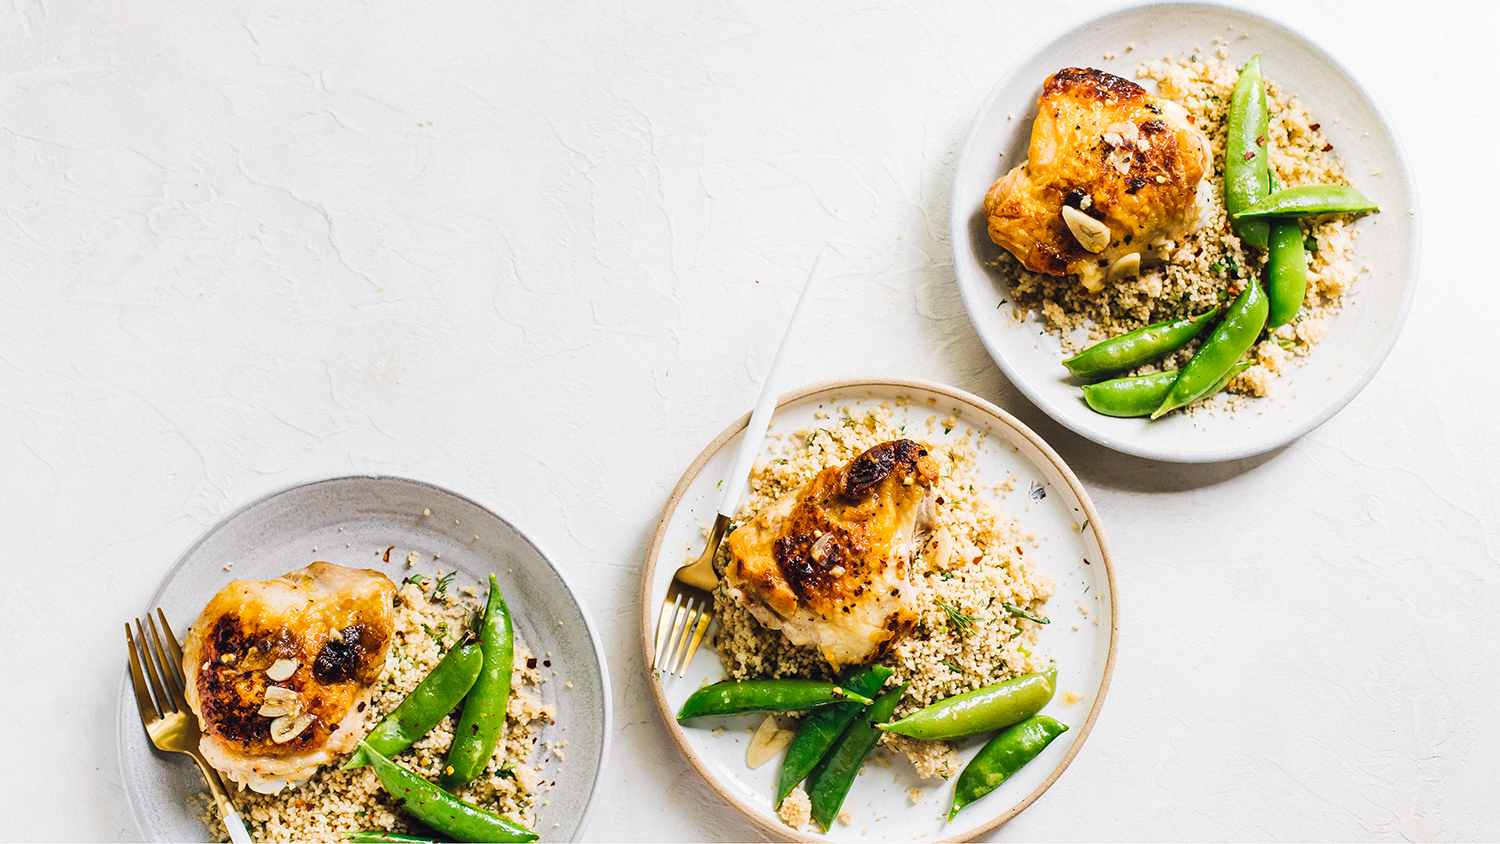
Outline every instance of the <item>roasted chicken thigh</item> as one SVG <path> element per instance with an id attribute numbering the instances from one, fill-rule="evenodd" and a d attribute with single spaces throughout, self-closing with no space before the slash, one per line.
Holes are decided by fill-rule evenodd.
<path id="1" fill-rule="evenodd" d="M 834 668 L 872 661 L 915 623 L 915 588 L 908 579 L 913 558 L 935 521 L 934 485 L 938 479 L 938 465 L 922 446 L 906 439 L 877 444 L 844 466 L 826 469 L 804 488 L 785 495 L 728 536 L 729 558 L 725 573 L 727 588 L 739 594 L 752 614 L 766 627 L 781 630 L 794 645 L 816 645 Z"/>
<path id="2" fill-rule="evenodd" d="M 1138 267 L 1140 255 L 1154 243 L 1190 232 L 1198 226 L 1200 184 L 1212 168 L 1210 146 L 1203 133 L 1191 125 L 1183 108 L 1153 96 L 1128 80 L 1094 69 L 1066 68 L 1045 80 L 1026 160 L 996 182 L 983 200 L 991 240 L 1010 251 L 1028 270 L 1055 275 L 1075 273 L 1088 291 L 1097 292 L 1106 281 Z"/>
<path id="3" fill-rule="evenodd" d="M 365 709 L 384 666 L 394 626 L 392 602 L 396 586 L 382 573 L 319 562 L 271 581 L 233 581 L 213 597 L 189 631 L 184 648 L 185 699 L 204 729 L 200 749 L 212 765 L 230 778 L 260 792 L 273 793 L 312 774 L 320 766 L 353 749 L 366 732 Z"/>

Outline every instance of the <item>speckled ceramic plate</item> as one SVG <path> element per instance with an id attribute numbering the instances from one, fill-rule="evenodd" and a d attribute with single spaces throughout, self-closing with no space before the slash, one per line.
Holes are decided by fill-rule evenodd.
<path id="1" fill-rule="evenodd" d="M 1396 340 L 1415 290 L 1419 245 L 1416 199 L 1405 161 L 1393 131 L 1373 101 L 1348 71 L 1308 38 L 1279 23 L 1245 11 L 1206 4 L 1150 4 L 1125 9 L 1082 23 L 1041 46 L 1007 73 L 983 106 L 958 161 L 951 197 L 951 241 L 958 284 L 972 322 L 993 359 L 1030 400 L 1064 426 L 1109 448 L 1149 458 L 1182 462 L 1219 461 L 1255 455 L 1286 444 L 1319 426 L 1347 404 L 1372 378 Z M 1259 52 L 1266 77 L 1303 101 L 1334 145 L 1354 185 L 1380 205 L 1382 212 L 1359 220 L 1355 266 L 1371 265 L 1352 287 L 1343 312 L 1327 322 L 1328 334 L 1311 355 L 1276 382 L 1273 394 L 1235 413 L 1174 414 L 1157 421 L 1111 418 L 1092 412 L 1063 366 L 1059 339 L 1043 331 L 1037 314 L 1013 320 L 1007 280 L 992 264 L 1002 250 L 989 240 L 981 202 L 993 182 L 1025 159 L 1041 84 L 1051 74 L 1067 66 L 1090 66 L 1133 80 L 1140 62 L 1211 48 L 1214 37 L 1226 38 L 1233 62 L 1243 62 Z"/>
<path id="2" fill-rule="evenodd" d="M 562 573 L 515 527 L 475 502 L 427 483 L 391 477 L 344 477 L 302 484 L 250 503 L 211 528 L 171 568 L 143 613 L 161 606 L 176 632 L 184 634 L 208 600 L 232 579 L 271 579 L 320 559 L 349 567 L 378 569 L 397 582 L 413 573 L 458 572 L 455 583 L 473 586 L 482 598 L 489 573 L 494 572 L 513 614 L 516 637 L 538 655 L 550 653 L 555 674 L 545 677 L 540 694 L 556 722 L 541 729 L 541 741 L 567 742 L 564 762 L 540 753 L 546 783 L 536 814 L 536 830 L 544 841 L 574 841 L 582 829 L 604 768 L 610 733 L 610 696 L 603 654 L 592 625 Z M 124 668 L 117 717 L 122 779 L 143 838 L 153 841 L 203 841 L 207 832 L 186 801 L 206 789 L 199 771 L 187 756 L 155 752 L 143 730 Z M 415 550 L 419 561 L 408 567 L 405 559 Z"/>
<path id="3" fill-rule="evenodd" d="M 674 714 L 692 690 L 725 676 L 717 654 L 705 646 L 681 676 L 650 679 L 657 709 L 682 753 L 720 796 L 772 834 L 802 840 L 964 840 L 1000 825 L 1039 798 L 1075 758 L 1100 711 L 1112 671 L 1117 628 L 1115 597 L 1108 548 L 1090 499 L 1072 472 L 1048 445 L 1008 413 L 968 393 L 933 383 L 899 380 L 854 380 L 811 385 L 781 399 L 771 431 L 789 433 L 829 422 L 816 416 L 825 410 L 837 417 L 846 406 L 853 415 L 889 402 L 909 433 L 926 442 L 956 441 L 972 431 L 986 435 L 979 447 L 979 477 L 998 484 L 1015 474 L 1014 488 L 1000 499 L 1003 508 L 1039 539 L 1040 548 L 1027 551 L 1032 564 L 1056 579 L 1057 590 L 1046 606 L 1053 623 L 1041 634 L 1041 647 L 1057 661 L 1060 692 L 1044 711 L 1072 728 L 991 795 L 965 809 L 951 826 L 944 821 L 952 798 L 952 782 L 920 779 L 904 757 L 877 750 L 891 765 L 873 764 L 858 778 L 842 808 L 852 817 L 849 825 L 838 824 L 825 836 L 790 830 L 771 808 L 781 757 L 751 771 L 744 760 L 750 732 L 764 716 L 700 719 L 687 728 L 675 722 Z M 645 574 L 641 621 L 646 665 L 650 665 L 656 617 L 675 569 L 702 553 L 704 527 L 712 523 L 719 501 L 719 484 L 732 463 L 749 414 L 731 425 L 700 454 L 673 490 L 653 537 Z M 976 754 L 988 736 L 963 741 L 959 749 L 966 760 Z M 947 434 L 936 422 L 955 414 L 959 420 Z M 1067 691 L 1079 696 L 1067 704 Z M 922 792 L 914 804 L 913 788 Z"/>

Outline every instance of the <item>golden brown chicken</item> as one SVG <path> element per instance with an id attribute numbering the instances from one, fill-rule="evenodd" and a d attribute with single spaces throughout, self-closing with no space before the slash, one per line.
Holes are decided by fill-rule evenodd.
<path id="1" fill-rule="evenodd" d="M 1131 273 L 1150 244 L 1192 231 L 1198 226 L 1200 184 L 1212 168 L 1210 146 L 1204 134 L 1192 126 L 1181 106 L 1152 96 L 1132 82 L 1095 69 L 1064 68 L 1045 81 L 1026 160 L 995 183 L 983 201 L 990 237 L 1033 271 L 1055 275 L 1074 273 L 1089 292 L 1097 292 L 1109 278 Z"/>
<path id="2" fill-rule="evenodd" d="M 383 669 L 394 626 L 392 602 L 396 586 L 382 573 L 319 562 L 271 581 L 233 581 L 212 598 L 188 633 L 183 652 L 187 702 L 204 728 L 200 748 L 211 764 L 230 778 L 263 793 L 275 793 L 338 756 L 350 752 L 366 732 L 365 711 L 376 681 Z"/>
<path id="3" fill-rule="evenodd" d="M 937 465 L 925 448 L 907 439 L 877 444 L 843 467 L 826 469 L 803 489 L 787 494 L 728 536 L 730 557 L 725 574 L 728 590 L 739 595 L 761 624 L 781 631 L 795 645 L 816 645 L 834 668 L 872 661 L 915 623 L 916 588 L 908 581 L 913 558 L 934 524 Z"/>

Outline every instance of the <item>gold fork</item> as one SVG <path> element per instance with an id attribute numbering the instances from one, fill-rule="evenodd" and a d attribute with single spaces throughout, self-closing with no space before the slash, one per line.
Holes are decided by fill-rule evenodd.
<path id="1" fill-rule="evenodd" d="M 679 677 L 685 676 L 688 665 L 699 646 L 712 619 L 712 593 L 719 583 L 712 563 L 736 510 L 755 458 L 761 447 L 780 392 L 779 386 L 794 334 L 806 311 L 823 256 L 820 252 L 815 258 L 746 428 L 733 466 L 726 479 L 722 500 L 705 550 L 698 560 L 677 570 L 669 586 L 658 621 L 653 668 L 671 674 L 680 657 Z"/>
<path id="2" fill-rule="evenodd" d="M 135 636 L 129 624 L 125 624 L 131 676 L 136 699 L 144 727 L 153 744 L 162 751 L 184 753 L 192 757 L 202 772 L 219 807 L 221 819 L 235 844 L 250 844 L 251 839 L 219 774 L 199 751 L 199 744 L 202 733 L 195 716 L 189 711 L 184 697 L 183 654 L 162 610 L 156 610 L 165 634 L 166 648 L 149 613 L 145 628 L 137 617 Z M 150 632 L 149 642 L 146 633 L 147 628 Z"/>
<path id="3" fill-rule="evenodd" d="M 680 568 L 670 582 L 659 619 L 653 668 L 671 674 L 678 656 L 682 656 L 679 676 L 685 676 L 686 668 L 699 646 L 712 619 L 712 593 L 718 583 L 718 576 L 711 565 L 727 529 L 729 518 L 720 513 L 716 518 L 705 550 L 698 560 Z M 668 657 L 663 665 L 663 655 Z"/>

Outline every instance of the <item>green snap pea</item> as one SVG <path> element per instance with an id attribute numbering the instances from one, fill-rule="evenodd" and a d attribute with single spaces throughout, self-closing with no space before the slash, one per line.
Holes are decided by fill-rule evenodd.
<path id="1" fill-rule="evenodd" d="M 1340 185 L 1311 185 L 1284 189 L 1231 213 L 1236 221 L 1278 217 L 1295 217 L 1318 216 L 1328 214 L 1354 214 L 1378 210 L 1378 206 L 1352 187 Z"/>
<path id="2" fill-rule="evenodd" d="M 786 796 L 805 778 L 829 750 L 853 720 L 866 708 L 858 702 L 842 702 L 819 707 L 804 717 L 792 741 L 788 746 L 778 780 L 775 807 L 779 809 Z M 839 684 L 846 689 L 867 697 L 878 693 L 894 671 L 886 666 L 872 665 L 848 672 Z"/>
<path id="3" fill-rule="evenodd" d="M 402 844 L 408 842 L 412 844 L 437 844 L 437 838 L 407 835 L 380 830 L 361 830 L 349 834 L 345 841 L 349 844 Z"/>
<path id="4" fill-rule="evenodd" d="M 739 681 L 725 681 L 698 689 L 689 696 L 676 716 L 678 720 L 707 716 L 722 716 L 763 712 L 780 712 L 805 710 L 825 704 L 852 701 L 867 705 L 872 702 L 870 698 L 825 681 L 802 679 L 760 679 Z"/>
<path id="5" fill-rule="evenodd" d="M 1001 732 L 988 742 L 963 770 L 956 783 L 954 799 L 948 818 L 950 824 L 960 809 L 988 794 L 1039 754 L 1058 736 L 1070 728 L 1047 716 L 1037 715 L 1020 722 Z"/>
<path id="6" fill-rule="evenodd" d="M 389 758 L 424 736 L 457 706 L 474 684 L 481 670 L 483 659 L 481 646 L 476 641 L 464 641 L 455 645 L 421 683 L 365 737 L 365 742 Z M 351 769 L 369 764 L 361 752 L 358 748 L 342 768 Z"/>
<path id="7" fill-rule="evenodd" d="M 1199 334 L 1211 323 L 1218 312 L 1216 308 L 1199 316 L 1159 322 L 1098 343 L 1062 362 L 1072 374 L 1084 380 L 1093 381 L 1130 370 L 1163 357 L 1181 347 Z"/>
<path id="8" fill-rule="evenodd" d="M 1056 688 L 1056 668 L 1043 673 L 1032 673 L 941 700 L 897 722 L 881 725 L 881 729 L 925 740 L 943 740 L 960 738 L 999 729 L 1027 718 L 1039 711 L 1051 700 Z"/>
<path id="9" fill-rule="evenodd" d="M 1265 88 L 1258 54 L 1241 71 L 1232 95 L 1228 115 L 1225 148 L 1225 204 L 1231 218 L 1234 231 L 1245 242 L 1263 249 L 1268 246 L 1269 226 L 1265 222 L 1240 218 L 1240 213 L 1266 197 L 1269 192 L 1269 121 Z"/>
<path id="10" fill-rule="evenodd" d="M 1236 364 L 1256 341 L 1265 325 L 1268 312 L 1267 298 L 1255 281 L 1251 278 L 1229 309 L 1224 318 L 1183 369 L 1168 395 L 1150 418 L 1155 419 L 1173 410 L 1198 400 L 1208 394 L 1220 380 L 1224 373 Z"/>
<path id="11" fill-rule="evenodd" d="M 362 741 L 360 745 L 382 786 L 398 804 L 419 821 L 439 832 L 463 842 L 528 842 L 539 837 L 529 830 L 462 800 L 419 776 L 404 766 L 391 761 Z"/>
<path id="12" fill-rule="evenodd" d="M 443 785 L 455 790 L 469 782 L 485 769 L 498 743 L 504 726 L 510 691 L 514 646 L 512 621 L 495 576 L 491 573 L 486 609 L 481 628 L 480 643 L 483 659 L 480 673 L 464 700 L 463 709 L 449 751 Z"/>
<path id="13" fill-rule="evenodd" d="M 864 761 L 879 740 L 882 732 L 875 726 L 891 717 L 908 684 L 903 684 L 878 698 L 846 728 L 834 746 L 808 775 L 808 794 L 811 804 L 811 816 L 825 831 L 829 830 Z"/>
<path id="14" fill-rule="evenodd" d="M 1294 220 L 1279 219 L 1272 221 L 1267 273 L 1266 293 L 1269 301 L 1267 327 L 1273 329 L 1291 321 L 1299 311 L 1305 295 L 1307 278 L 1307 266 L 1303 234 L 1299 225 Z"/>
<path id="15" fill-rule="evenodd" d="M 1121 418 L 1148 416 L 1157 409 L 1169 393 L 1179 374 L 1179 370 L 1174 369 L 1147 375 L 1115 379 L 1081 387 L 1085 400 L 1093 410 L 1102 414 Z M 1248 361 L 1243 361 L 1230 368 L 1216 385 L 1205 396 L 1216 394 L 1252 363 Z"/>

